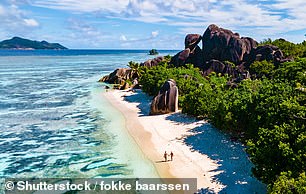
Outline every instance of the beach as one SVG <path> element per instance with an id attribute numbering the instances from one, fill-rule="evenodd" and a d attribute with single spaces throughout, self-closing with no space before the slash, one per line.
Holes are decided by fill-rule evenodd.
<path id="1" fill-rule="evenodd" d="M 212 177 L 216 172 L 212 172 L 216 169 L 217 165 L 214 161 L 197 152 L 190 152 L 190 148 L 181 142 L 183 137 L 191 134 L 187 131 L 202 124 L 203 121 L 198 121 L 190 122 L 191 118 L 184 118 L 182 114 L 178 115 L 177 119 L 185 120 L 187 124 L 181 125 L 165 118 L 170 115 L 162 115 L 148 116 L 148 112 L 144 113 L 142 111 L 139 107 L 137 101 L 142 99 L 144 101 L 141 105 L 147 106 L 141 108 L 148 110 L 150 105 L 147 97 L 141 92 L 135 95 L 132 91 L 124 91 L 114 90 L 103 94 L 124 116 L 126 121 L 126 128 L 147 157 L 152 161 L 161 178 L 197 178 L 197 182 L 198 188 L 210 188 L 217 192 L 223 187 L 216 182 L 212 181 Z M 174 153 L 173 161 L 164 162 L 163 155 L 165 151 Z"/>
<path id="2" fill-rule="evenodd" d="M 223 173 L 225 169 L 219 168 L 222 163 L 218 160 L 212 159 L 206 155 L 195 150 L 185 143 L 183 139 L 196 134 L 192 131 L 208 123 L 203 120 L 196 120 L 195 118 L 189 117 L 181 113 L 176 113 L 160 115 L 149 116 L 150 104 L 151 98 L 139 90 L 135 92 L 129 91 L 110 90 L 102 95 L 117 109 L 125 116 L 126 128 L 135 141 L 141 149 L 144 154 L 154 165 L 160 177 L 165 178 L 197 178 L 197 185 L 198 189 L 203 188 L 207 191 L 216 193 L 228 187 L 232 191 L 246 191 L 245 189 L 252 191 L 264 189 L 263 185 L 255 180 L 248 180 L 248 182 L 234 180 L 236 175 L 233 175 L 233 185 L 243 185 L 239 188 L 233 188 L 232 185 L 224 184 L 223 179 L 217 179 L 218 175 Z M 173 161 L 164 161 L 163 155 L 165 151 L 169 154 L 172 150 L 174 154 Z M 231 170 L 240 173 L 234 163 Z M 249 189 L 244 186 L 249 183 L 254 184 Z M 210 141 L 214 141 L 212 138 Z M 248 178 L 246 176 L 244 180 Z"/>
<path id="3" fill-rule="evenodd" d="M 210 192 L 217 193 L 221 191 L 225 191 L 245 193 L 253 192 L 261 192 L 265 191 L 265 185 L 261 183 L 250 175 L 250 167 L 251 163 L 247 159 L 243 150 L 239 150 L 241 145 L 239 144 L 235 145 L 230 142 L 224 141 L 224 136 L 214 131 L 206 131 L 215 138 L 209 137 L 208 140 L 210 144 L 208 147 L 220 148 L 210 143 L 223 142 L 223 146 L 230 147 L 229 151 L 223 147 L 222 150 L 215 152 L 219 159 L 201 153 L 193 148 L 184 141 L 188 137 L 196 137 L 196 133 L 195 129 L 205 126 L 207 122 L 203 120 L 196 120 L 195 118 L 187 116 L 179 112 L 177 113 L 149 116 L 151 98 L 145 94 L 141 90 L 131 91 L 110 90 L 102 94 L 110 103 L 124 115 L 126 124 L 126 128 L 146 157 L 151 160 L 161 178 L 197 178 L 197 188 L 205 192 Z M 174 154 L 173 161 L 164 162 L 163 155 L 165 151 L 169 154 L 172 150 Z M 223 161 L 224 156 L 228 157 L 228 161 Z M 221 178 L 225 176 L 229 179 Z"/>

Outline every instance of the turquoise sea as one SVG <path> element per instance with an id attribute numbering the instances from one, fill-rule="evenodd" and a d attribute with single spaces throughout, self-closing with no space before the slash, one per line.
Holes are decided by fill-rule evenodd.
<path id="1" fill-rule="evenodd" d="M 124 130 L 124 120 L 122 115 L 114 109 L 100 96 L 104 86 L 96 81 L 101 77 L 120 67 L 125 67 L 130 60 L 140 62 L 155 56 L 149 56 L 147 50 L 35 50 L 31 51 L 11 50 L 0 50 L 0 178 L 13 177 L 87 177 L 156 177 L 157 175 L 153 166 L 143 155 Z M 174 54 L 178 51 L 161 51 L 160 55 Z"/>
<path id="2" fill-rule="evenodd" d="M 147 50 L 28 50 L 0 50 L 0 182 L 4 178 L 29 178 L 33 177 L 56 178 L 154 178 L 159 177 L 152 162 L 147 159 L 125 128 L 125 119 L 121 113 L 113 107 L 103 96 L 105 84 L 97 82 L 103 75 L 108 74 L 117 68 L 126 66 L 129 61 L 141 62 L 154 57 L 149 55 Z M 192 130 L 195 134 L 187 137 L 184 141 L 190 148 L 208 156 L 218 164 L 218 172 L 212 179 L 226 186 L 220 193 L 265 193 L 265 186 L 253 177 L 251 171 L 252 164 L 249 160 L 244 150 L 244 146 L 237 142 L 231 142 L 230 138 L 209 124 L 205 124 Z M 160 51 L 160 55 L 175 55 L 177 51 L 165 51 Z M 203 188 L 200 193 L 211 193 L 211 191 Z"/>

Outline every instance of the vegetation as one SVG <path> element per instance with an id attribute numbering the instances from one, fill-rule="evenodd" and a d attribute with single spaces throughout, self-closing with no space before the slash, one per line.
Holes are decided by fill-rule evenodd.
<path id="1" fill-rule="evenodd" d="M 275 67 L 273 63 L 265 60 L 260 62 L 259 61 L 255 61 L 254 63 L 250 65 L 250 72 L 251 74 L 255 74 L 258 76 L 256 77 L 261 77 L 265 76 L 267 77 L 271 76 L 271 74 L 273 71 Z"/>
<path id="2" fill-rule="evenodd" d="M 270 39 L 268 39 L 263 41 L 259 44 L 264 45 L 268 44 L 276 46 L 281 49 L 285 57 L 290 57 L 297 58 L 306 57 L 306 41 L 301 42 L 303 43 L 295 44 L 293 43 L 285 40 L 283 39 L 277 39 L 273 41 Z"/>
<path id="3" fill-rule="evenodd" d="M 203 77 L 199 69 L 195 68 L 191 65 L 187 65 L 184 67 L 174 68 L 164 62 L 157 66 L 151 68 L 139 67 L 142 73 L 140 77 L 140 82 L 143 86 L 143 90 L 150 95 L 156 95 L 164 82 L 168 79 L 174 79 L 177 83 L 179 90 L 179 105 L 184 113 L 201 118 L 206 118 L 216 127 L 229 133 L 238 138 L 247 145 L 247 151 L 251 160 L 254 164 L 253 173 L 256 177 L 268 185 L 270 193 L 305 193 L 306 189 L 305 171 L 306 167 L 306 94 L 305 90 L 306 84 L 306 59 L 297 57 L 295 62 L 288 62 L 276 67 L 271 63 L 266 61 L 252 63 L 249 70 L 259 75 L 259 79 L 248 79 L 238 83 L 238 87 L 232 88 L 226 83 L 231 79 L 227 76 L 217 75 L 213 73 L 206 77 Z M 291 51 L 285 55 L 297 54 Z M 303 56 L 302 52 L 298 52 L 299 56 Z M 278 40 L 272 44 L 280 43 Z M 282 42 L 285 49 L 286 43 Z"/>

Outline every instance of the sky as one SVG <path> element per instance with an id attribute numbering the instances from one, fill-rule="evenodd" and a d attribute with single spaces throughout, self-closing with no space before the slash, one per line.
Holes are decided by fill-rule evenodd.
<path id="1" fill-rule="evenodd" d="M 183 49 L 185 35 L 192 33 L 202 34 L 211 23 L 237 32 L 242 36 L 248 36 L 260 41 L 269 38 L 283 38 L 296 43 L 305 41 L 306 27 L 306 0 L 300 0 L 177 0 L 0 0 L 0 40 L 8 39 L 17 36 L 42 41 L 57 42 L 69 48 L 100 49 L 172 49 L 179 50 Z"/>

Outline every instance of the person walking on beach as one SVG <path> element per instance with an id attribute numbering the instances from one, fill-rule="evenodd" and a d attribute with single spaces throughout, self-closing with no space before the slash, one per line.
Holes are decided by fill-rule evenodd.
<path id="1" fill-rule="evenodd" d="M 174 155 L 172 151 L 171 150 L 170 156 L 172 162 L 173 160 L 173 155 Z"/>
<path id="2" fill-rule="evenodd" d="M 165 150 L 164 157 L 166 163 L 167 160 L 167 152 Z"/>

